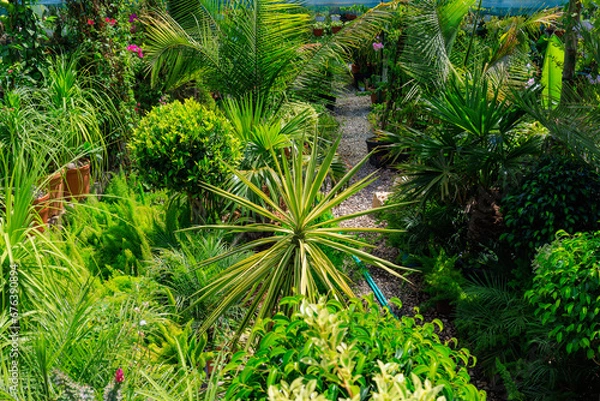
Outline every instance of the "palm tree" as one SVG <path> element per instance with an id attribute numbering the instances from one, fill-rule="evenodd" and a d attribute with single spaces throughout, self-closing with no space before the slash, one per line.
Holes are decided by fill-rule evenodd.
<path id="1" fill-rule="evenodd" d="M 169 12 L 155 15 L 145 20 L 147 27 L 147 42 L 146 55 L 152 74 L 152 80 L 155 84 L 161 81 L 169 88 L 194 80 L 201 81 L 207 88 L 224 96 L 240 99 L 249 95 L 253 100 L 263 98 L 271 105 L 281 105 L 292 92 L 299 92 L 320 77 L 320 67 L 329 60 L 338 58 L 366 37 L 374 38 L 390 14 L 381 7 L 372 10 L 345 28 L 339 33 L 319 44 L 305 45 L 310 25 L 310 16 L 298 3 L 279 0 L 233 0 L 225 2 L 214 0 L 171 0 L 167 2 Z"/>

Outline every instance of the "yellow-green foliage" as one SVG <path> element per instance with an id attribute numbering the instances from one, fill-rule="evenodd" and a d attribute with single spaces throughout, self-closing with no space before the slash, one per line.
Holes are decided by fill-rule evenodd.
<path id="1" fill-rule="evenodd" d="M 420 324 L 421 317 L 396 319 L 388 312 L 380 309 L 371 298 L 352 299 L 347 307 L 336 301 L 313 303 L 297 298 L 286 298 L 282 303 L 287 306 L 294 305 L 299 310 L 290 318 L 282 314 L 263 321 L 258 330 L 262 339 L 252 354 L 237 353 L 229 366 L 243 365 L 226 392 L 225 400 L 266 399 L 267 395 L 278 396 L 277 400 L 297 400 L 299 395 L 309 393 L 316 399 L 339 400 L 438 400 L 438 394 L 448 400 L 484 400 L 485 393 L 476 389 L 470 382 L 468 369 L 475 360 L 466 349 L 456 349 L 441 341 L 436 332 L 442 328 L 441 321 Z"/>
<path id="2" fill-rule="evenodd" d="M 85 205 L 80 205 L 66 214 L 66 230 L 77 239 L 77 244 L 81 247 L 85 265 L 94 273 L 100 273 L 105 277 L 117 272 L 133 275 L 137 275 L 141 273 L 145 264 L 152 259 L 150 238 L 155 227 L 154 223 L 160 213 L 160 209 L 150 205 L 143 199 L 137 199 L 124 176 L 115 176 L 111 182 L 101 202 L 94 198 L 89 198 Z"/>
<path id="3" fill-rule="evenodd" d="M 134 163 L 137 167 L 141 178 L 156 188 L 173 190 L 194 195 L 203 193 L 199 185 L 200 181 L 219 186 L 226 182 L 230 173 L 225 163 L 236 166 L 241 158 L 241 144 L 234 134 L 233 129 L 228 120 L 191 99 L 187 99 L 182 103 L 178 101 L 155 108 L 144 117 L 135 131 L 130 143 Z"/>

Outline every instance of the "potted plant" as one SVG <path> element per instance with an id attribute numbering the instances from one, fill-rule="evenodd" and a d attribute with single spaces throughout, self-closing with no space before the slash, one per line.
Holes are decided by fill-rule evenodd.
<path id="1" fill-rule="evenodd" d="M 64 197 L 66 201 L 75 200 L 77 201 L 81 199 L 90 192 L 90 176 L 91 178 L 90 170 L 91 164 L 89 159 L 79 159 L 76 161 L 68 164 L 64 178 Z"/>
<path id="2" fill-rule="evenodd" d="M 63 178 L 62 178 L 64 170 L 63 169 L 59 169 L 48 176 L 47 180 L 49 199 L 49 217 L 52 217 L 60 215 L 64 209 L 64 191 Z"/>
<path id="3" fill-rule="evenodd" d="M 372 104 L 379 104 L 384 102 L 387 92 L 386 90 L 387 86 L 387 82 L 383 81 L 379 75 L 372 75 L 369 79 L 369 84 L 368 89 L 370 92 Z"/>
<path id="4" fill-rule="evenodd" d="M 334 35 L 335 34 L 341 30 L 344 24 L 342 21 L 338 20 L 332 20 L 331 25 L 330 23 L 331 31 Z"/>
<path id="5" fill-rule="evenodd" d="M 344 21 L 349 21 L 353 20 L 357 18 L 357 14 L 355 9 L 351 6 L 342 6 L 344 7 L 340 7 L 340 11 L 341 17 Z"/>
<path id="6" fill-rule="evenodd" d="M 313 25 L 313 34 L 315 37 L 319 37 L 323 36 L 326 25 L 324 22 L 315 22 Z"/>
<path id="7" fill-rule="evenodd" d="M 50 196 L 49 192 L 41 190 L 36 188 L 34 191 L 34 195 L 33 206 L 35 213 L 34 218 L 35 226 L 40 232 L 44 232 L 49 219 L 49 204 Z"/>

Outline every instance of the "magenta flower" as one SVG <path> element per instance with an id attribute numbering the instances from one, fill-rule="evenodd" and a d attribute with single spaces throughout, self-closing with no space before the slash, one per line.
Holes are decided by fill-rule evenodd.
<path id="1" fill-rule="evenodd" d="M 137 53 L 138 57 L 142 58 L 144 57 L 142 49 L 138 46 L 134 44 L 132 44 L 127 46 L 127 50 L 132 52 Z"/>
<path id="2" fill-rule="evenodd" d="M 94 25 L 94 20 L 92 19 L 87 19 L 87 25 L 92 26 Z"/>
<path id="3" fill-rule="evenodd" d="M 373 48 L 375 51 L 379 51 L 379 50 L 383 49 L 384 46 L 383 43 L 379 42 L 374 42 L 373 44 Z"/>
<path id="4" fill-rule="evenodd" d="M 133 23 L 134 21 L 138 19 L 138 17 L 136 13 L 132 13 L 129 17 L 129 23 Z"/>
<path id="5" fill-rule="evenodd" d="M 123 383 L 124 381 L 124 373 L 122 369 L 122 368 L 119 367 L 116 371 L 115 374 L 115 382 L 118 383 Z"/>

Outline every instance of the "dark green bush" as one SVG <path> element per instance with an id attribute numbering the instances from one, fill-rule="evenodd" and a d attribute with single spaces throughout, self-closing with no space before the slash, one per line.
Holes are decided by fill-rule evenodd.
<path id="1" fill-rule="evenodd" d="M 600 194 L 600 175 L 583 162 L 570 158 L 553 155 L 542 159 L 532 173 L 526 177 L 520 188 L 508 194 L 502 201 L 502 210 L 507 231 L 501 238 L 520 256 L 530 259 L 537 248 L 552 241 L 557 231 L 578 232 L 600 229 L 600 205 L 598 201 Z"/>
<path id="2" fill-rule="evenodd" d="M 314 304 L 294 298 L 287 298 L 283 303 L 299 304 L 299 311 L 290 318 L 280 314 L 263 322 L 258 331 L 262 338 L 253 354 L 236 354 L 232 363 L 245 365 L 229 386 L 226 396 L 226 400 L 267 400 L 267 393 L 286 392 L 290 386 L 310 388 L 325 399 L 370 399 L 378 391 L 382 394 L 380 375 L 391 372 L 392 376 L 400 374 L 414 379 L 413 373 L 423 383 L 426 379 L 435 386 L 442 385 L 441 394 L 448 400 L 479 400 L 485 398 L 485 393 L 476 389 L 470 382 L 468 369 L 475 361 L 466 349 L 455 350 L 441 341 L 436 333 L 443 325 L 437 320 L 430 323 L 419 324 L 420 316 L 396 319 L 388 312 L 380 308 L 371 298 L 353 299 L 347 308 L 337 301 L 321 302 Z M 388 399 L 405 399 L 388 393 Z"/>
<path id="3" fill-rule="evenodd" d="M 540 249 L 534 260 L 534 286 L 525 296 L 536 309 L 535 313 L 548 331 L 548 336 L 561 345 L 570 354 L 582 350 L 589 359 L 600 359 L 600 232 L 590 233 L 578 233 L 571 236 L 561 231 L 555 241 Z"/>

